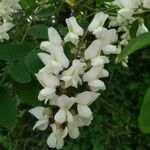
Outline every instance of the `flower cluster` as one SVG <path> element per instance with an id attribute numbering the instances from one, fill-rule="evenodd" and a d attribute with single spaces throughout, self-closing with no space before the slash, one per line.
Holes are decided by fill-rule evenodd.
<path id="1" fill-rule="evenodd" d="M 12 17 L 11 17 L 13 13 L 17 11 L 17 10 L 22 8 L 21 7 L 19 4 L 19 0 L 1 0 L 0 3 L 0 42 L 3 42 L 4 38 L 5 40 L 9 40 L 9 35 L 7 33 L 14 25 L 15 24 L 11 23 L 12 19 Z"/>
<path id="2" fill-rule="evenodd" d="M 122 35 L 118 41 L 119 42 L 118 46 L 120 49 L 120 53 L 122 48 L 122 47 L 126 46 L 131 38 L 129 30 L 130 26 L 134 21 L 139 20 L 139 26 L 136 35 L 138 36 L 149 31 L 145 26 L 144 23 L 144 19 L 139 17 L 140 16 L 134 16 L 141 13 L 145 10 L 143 9 L 150 9 L 150 1 L 148 0 L 114 0 L 114 1 L 110 3 L 105 3 L 109 6 L 114 6 L 117 10 L 119 7 L 119 10 L 117 12 L 117 16 L 110 17 L 111 23 L 110 21 L 109 27 L 118 27 L 117 33 Z M 126 60 L 122 62 L 122 65 L 125 67 L 127 67 L 128 58 L 126 58 Z"/>
<path id="3" fill-rule="evenodd" d="M 79 136 L 79 127 L 88 126 L 93 118 L 92 112 L 89 106 L 100 96 L 100 92 L 106 89 L 105 83 L 101 79 L 109 76 L 108 70 L 104 69 L 105 64 L 109 64 L 109 54 L 118 54 L 118 47 L 114 44 L 118 38 L 117 33 L 115 29 L 108 29 L 104 27 L 104 25 L 109 16 L 101 12 L 96 14 L 94 18 L 90 24 L 88 28 L 89 33 L 93 34 L 96 38 L 89 46 L 84 39 L 85 35 L 84 31 L 77 22 L 75 17 L 71 17 L 66 20 L 69 32 L 64 38 L 64 42 L 61 38 L 57 31 L 52 27 L 48 28 L 48 33 L 49 41 L 45 41 L 41 43 L 40 48 L 44 51 L 38 54 L 39 58 L 41 59 L 45 66 L 35 75 L 43 88 L 39 93 L 38 99 L 45 102 L 46 107 L 36 107 L 28 111 L 35 116 L 38 120 L 32 129 L 45 130 L 50 125 L 52 129 L 52 132 L 48 138 L 47 141 L 48 146 L 51 148 L 61 149 L 64 144 L 64 139 L 68 134 L 73 140 Z M 67 42 L 72 45 L 76 51 L 75 57 L 73 61 L 70 61 L 67 57 L 64 51 L 64 46 Z M 86 89 L 78 90 L 78 88 L 83 86 L 83 84 L 87 84 Z"/>

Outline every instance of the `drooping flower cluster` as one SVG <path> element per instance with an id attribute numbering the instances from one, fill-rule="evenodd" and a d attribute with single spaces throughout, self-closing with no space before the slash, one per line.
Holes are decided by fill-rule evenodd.
<path id="1" fill-rule="evenodd" d="M 47 143 L 49 147 L 59 149 L 63 147 L 64 143 L 64 139 L 68 134 L 73 140 L 79 136 L 79 127 L 88 126 L 93 118 L 92 111 L 89 106 L 100 96 L 100 92 L 106 89 L 105 83 L 101 79 L 109 76 L 108 70 L 104 69 L 105 64 L 109 64 L 109 54 L 118 54 L 118 47 L 114 43 L 118 40 L 117 34 L 115 29 L 108 29 L 104 27 L 104 25 L 109 16 L 101 12 L 96 14 L 94 18 L 90 24 L 88 30 L 91 34 L 95 35 L 96 39 L 89 45 L 86 44 L 84 40 L 80 40 L 80 36 L 84 36 L 84 30 L 77 24 L 76 18 L 72 17 L 66 20 L 69 32 L 65 37 L 63 41 L 57 31 L 51 26 L 48 30 L 48 34 L 49 40 L 41 43 L 40 48 L 44 51 L 38 54 L 39 58 L 41 59 L 45 66 L 35 75 L 43 88 L 39 93 L 38 99 L 45 102 L 46 107 L 37 107 L 30 110 L 29 112 L 35 116 L 38 120 L 33 129 L 44 130 L 50 125 L 52 129 L 52 132 L 48 138 Z M 69 61 L 67 57 L 64 52 L 64 47 L 65 43 L 73 44 L 77 52 L 76 57 L 73 61 Z M 83 87 L 82 91 L 78 91 L 78 87 L 82 87 L 83 83 L 87 83 L 87 91 Z M 87 48 L 81 49 L 85 43 L 87 46 Z M 71 90 L 72 88 L 77 89 L 78 92 Z"/>
<path id="2" fill-rule="evenodd" d="M 61 149 L 64 144 L 64 139 L 68 134 L 73 140 L 79 136 L 79 127 L 89 126 L 93 118 L 92 109 L 91 111 L 90 106 L 99 96 L 102 91 L 106 90 L 106 86 L 102 79 L 109 76 L 109 72 L 105 69 L 105 65 L 110 62 L 108 55 L 113 54 L 120 54 L 122 47 L 127 45 L 130 38 L 129 28 L 129 24 L 135 20 L 139 19 L 140 24 L 137 32 L 137 36 L 146 32 L 149 30 L 145 27 L 143 19 L 134 17 L 134 13 L 142 12 L 141 7 L 148 8 L 148 1 L 136 0 L 131 1 L 121 0 L 115 0 L 114 4 L 120 8 L 116 17 L 112 17 L 102 12 L 97 13 L 88 27 L 88 32 L 95 36 L 95 39 L 89 45 L 84 38 L 86 37 L 86 33 L 79 25 L 74 17 L 65 20 L 69 31 L 62 41 L 62 39 L 57 31 L 52 26 L 48 30 L 48 40 L 41 43 L 40 47 L 44 52 L 38 54 L 39 57 L 45 65 L 36 75 L 37 79 L 43 87 L 39 93 L 38 99 L 45 102 L 46 107 L 37 107 L 30 110 L 29 112 L 35 116 L 38 120 L 33 129 L 44 130 L 50 126 L 52 128 L 52 132 L 47 140 L 47 145 L 51 148 Z M 70 61 L 64 50 L 66 43 L 74 47 L 74 59 Z M 110 19 L 109 28 L 105 27 L 106 20 Z M 122 64 L 127 67 L 127 59 Z"/>
<path id="3" fill-rule="evenodd" d="M 118 12 L 116 17 L 112 16 L 110 18 L 111 21 L 109 25 L 111 27 L 118 27 L 117 33 L 122 34 L 121 37 L 118 42 L 120 42 L 119 43 L 120 53 L 122 48 L 122 47 L 126 46 L 131 38 L 129 30 L 130 26 L 134 21 L 139 20 L 139 26 L 136 35 L 138 36 L 149 31 L 144 24 L 144 19 L 139 17 L 140 16 L 134 16 L 141 13 L 145 10 L 143 9 L 150 9 L 150 1 L 148 0 L 114 0 L 114 1 L 110 3 L 105 3 L 109 6 L 110 4 L 119 8 Z M 127 67 L 128 57 L 126 60 L 122 62 L 123 66 Z"/>
<path id="4" fill-rule="evenodd" d="M 9 40 L 9 36 L 7 32 L 15 25 L 12 22 L 11 24 L 12 18 L 13 17 L 11 17 L 13 13 L 17 11 L 17 10 L 22 8 L 21 7 L 19 4 L 19 0 L 1 0 L 0 3 L 0 42 L 3 42 L 4 38 L 5 40 Z"/>

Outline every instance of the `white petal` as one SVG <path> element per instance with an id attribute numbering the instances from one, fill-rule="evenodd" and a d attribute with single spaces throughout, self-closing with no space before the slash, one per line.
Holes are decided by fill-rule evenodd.
<path id="1" fill-rule="evenodd" d="M 57 139 L 56 149 L 62 149 L 62 148 L 64 145 L 64 140 L 60 138 L 61 139 Z"/>
<path id="2" fill-rule="evenodd" d="M 104 54 L 106 55 L 113 54 L 117 54 L 118 53 L 117 48 L 116 46 L 109 44 L 111 45 L 108 45 L 102 49 Z"/>
<path id="3" fill-rule="evenodd" d="M 99 78 L 104 78 L 109 76 L 109 72 L 107 70 L 103 69 L 102 69 L 98 77 Z"/>
<path id="4" fill-rule="evenodd" d="M 131 20 L 132 18 L 132 16 L 134 12 L 132 9 L 124 8 L 122 10 L 121 8 L 118 12 L 117 20 L 120 24 L 121 23 L 126 20 Z"/>
<path id="5" fill-rule="evenodd" d="M 54 133 L 51 133 L 47 140 L 47 143 L 50 148 L 55 148 L 56 147 L 57 139 Z"/>
<path id="6" fill-rule="evenodd" d="M 97 13 L 94 17 L 88 28 L 89 31 L 92 32 L 100 26 L 100 27 L 104 27 L 103 26 L 108 17 L 108 15 L 103 13 L 104 12 L 99 12 L 101 13 Z"/>
<path id="7" fill-rule="evenodd" d="M 100 90 L 106 90 L 106 87 L 103 81 L 99 80 L 93 80 L 95 81 L 91 81 L 87 84 L 90 86 L 91 90 L 96 92 Z"/>
<path id="8" fill-rule="evenodd" d="M 85 105 L 82 105 L 78 104 L 77 107 L 78 112 L 81 117 L 88 118 L 93 115 L 92 114 L 92 113 L 89 107 Z"/>
<path id="9" fill-rule="evenodd" d="M 85 59 L 90 59 L 95 58 L 99 53 L 100 55 L 101 49 L 102 48 L 101 41 L 99 40 L 94 40 L 91 44 L 85 51 Z"/>
<path id="10" fill-rule="evenodd" d="M 79 39 L 78 35 L 77 35 L 72 32 L 70 32 L 65 36 L 64 41 L 67 42 L 71 41 L 74 45 L 77 45 L 79 41 Z"/>
<path id="11" fill-rule="evenodd" d="M 39 93 L 38 98 L 41 102 L 42 101 L 46 99 L 50 99 L 54 97 L 56 90 L 55 88 L 46 88 L 42 89 Z"/>
<path id="12" fill-rule="evenodd" d="M 68 124 L 68 130 L 69 136 L 73 139 L 77 139 L 75 138 L 79 137 L 79 133 L 80 135 L 78 127 L 76 125 L 72 124 Z"/>
<path id="13" fill-rule="evenodd" d="M 68 19 L 66 19 L 67 27 L 68 25 L 69 32 L 72 32 L 76 34 L 77 35 L 82 36 L 84 32 L 84 31 L 78 24 L 75 17 L 71 17 Z"/>
<path id="14" fill-rule="evenodd" d="M 9 22 L 5 22 L 1 25 L 0 29 L 1 27 L 1 31 L 5 32 L 9 31 L 13 26 L 14 28 L 14 24 L 13 24 Z"/>
<path id="15" fill-rule="evenodd" d="M 67 119 L 68 123 L 72 123 L 73 121 L 73 117 L 71 113 L 70 112 L 70 111 L 65 112 L 67 113 Z"/>
<path id="16" fill-rule="evenodd" d="M 79 115 L 77 115 L 74 117 L 74 121 L 78 127 L 87 126 L 89 126 L 93 118 L 93 116 L 91 116 L 88 118 L 84 118 Z"/>
<path id="17" fill-rule="evenodd" d="M 70 99 L 69 98 L 69 97 L 65 95 L 61 95 L 56 101 L 55 105 L 61 108 L 65 108 L 68 104 Z"/>
<path id="18" fill-rule="evenodd" d="M 98 97 L 100 94 L 98 93 L 93 92 L 89 91 L 84 91 L 86 92 L 83 92 L 77 95 L 77 103 L 84 105 L 89 105 L 95 101 Z"/>
<path id="19" fill-rule="evenodd" d="M 103 68 L 99 66 L 96 66 L 92 67 L 89 71 L 84 74 L 83 79 L 84 83 L 86 81 L 92 81 L 98 78 L 98 76 L 100 73 L 102 69 Z"/>
<path id="20" fill-rule="evenodd" d="M 40 44 L 40 49 L 41 49 L 47 52 L 50 52 L 51 47 L 53 47 L 52 43 L 49 42 L 49 41 L 45 41 Z"/>
<path id="21" fill-rule="evenodd" d="M 40 72 L 36 74 L 35 74 L 40 83 L 43 87 L 53 87 L 58 86 L 60 82 L 59 81 L 58 77 L 55 76 L 51 74 L 47 74 L 46 72 Z"/>
<path id="22" fill-rule="evenodd" d="M 38 55 L 42 62 L 46 65 L 50 63 L 53 59 L 52 59 L 51 55 L 50 55 L 46 53 L 38 53 Z"/>
<path id="23" fill-rule="evenodd" d="M 139 27 L 137 31 L 137 34 L 136 35 L 138 36 L 144 33 L 149 32 L 149 31 L 144 24 L 143 22 L 140 26 L 139 24 Z"/>
<path id="24" fill-rule="evenodd" d="M 46 108 L 42 107 L 36 107 L 28 111 L 30 112 L 30 113 L 36 117 L 36 118 L 40 120 L 43 119 L 43 113 Z"/>
<path id="25" fill-rule="evenodd" d="M 49 120 L 48 119 L 44 119 L 42 120 L 36 121 L 38 122 L 34 125 L 33 130 L 36 128 L 39 128 L 37 129 L 43 131 L 47 129 L 49 122 Z"/>
<path id="26" fill-rule="evenodd" d="M 48 34 L 49 40 L 52 44 L 60 46 L 58 45 L 61 45 L 62 40 L 61 39 L 60 35 L 58 33 L 55 28 L 51 27 L 49 28 L 48 29 Z"/>
<path id="27" fill-rule="evenodd" d="M 109 61 L 108 57 L 104 56 L 97 56 L 97 57 L 91 60 L 91 64 L 92 66 L 96 66 L 103 67 L 105 63 L 106 64 L 110 62 Z"/>
<path id="28" fill-rule="evenodd" d="M 69 65 L 69 61 L 67 57 L 66 56 L 63 51 L 63 47 L 61 46 L 57 47 L 56 47 L 53 49 L 55 54 L 56 60 L 65 68 L 67 68 Z"/>
<path id="29" fill-rule="evenodd" d="M 55 118 L 55 121 L 61 124 L 65 122 L 66 122 L 66 112 L 64 110 L 60 109 L 55 115 L 54 120 Z"/>

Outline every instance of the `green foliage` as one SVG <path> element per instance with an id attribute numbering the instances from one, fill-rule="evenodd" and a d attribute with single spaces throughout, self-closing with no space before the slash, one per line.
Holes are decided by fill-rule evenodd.
<path id="1" fill-rule="evenodd" d="M 40 103 L 37 98 L 38 96 L 38 94 L 41 88 L 40 87 L 38 83 L 33 80 L 32 82 L 24 84 L 19 83 L 15 82 L 13 82 L 13 85 L 16 91 L 16 93 L 19 97 L 24 102 L 28 104 L 33 106 L 37 106 L 41 104 Z"/>
<path id="2" fill-rule="evenodd" d="M 32 51 L 29 53 L 28 54 L 25 58 L 25 63 L 30 73 L 34 75 L 36 73 L 43 67 L 43 64 L 39 58 L 37 54 L 39 53 L 37 52 L 39 51 L 36 50 Z"/>
<path id="3" fill-rule="evenodd" d="M 150 45 L 150 32 L 143 34 L 131 40 L 127 46 L 122 50 L 120 55 L 119 55 L 117 59 L 117 63 L 118 63 L 122 61 L 128 56 L 138 50 L 140 50 Z"/>
<path id="4" fill-rule="evenodd" d="M 38 25 L 31 26 L 29 30 L 28 31 L 29 34 L 36 38 L 47 39 L 48 39 L 48 34 L 47 33 L 48 27 L 45 25 L 40 24 Z"/>
<path id="5" fill-rule="evenodd" d="M 10 95 L 10 92 L 8 88 L 4 87 L 0 87 L 0 126 L 2 126 L 11 129 L 9 128 L 13 128 L 16 124 L 17 118 L 17 109 L 15 103 L 13 101 L 12 95 Z"/>
<path id="6" fill-rule="evenodd" d="M 10 65 L 9 70 L 9 75 L 16 81 L 22 83 L 26 83 L 31 81 L 31 77 L 24 63 L 20 62 L 16 63 L 14 63 Z"/>
<path id="7" fill-rule="evenodd" d="M 141 110 L 139 118 L 139 123 L 140 129 L 141 129 L 143 133 L 150 133 L 150 88 L 149 88 L 145 96 L 143 104 Z"/>
<path id="8" fill-rule="evenodd" d="M 13 44 L 9 43 L 7 44 L 0 44 L 0 59 L 2 60 L 9 61 L 13 61 L 22 60 L 29 51 L 28 47 L 27 49 L 26 46 L 27 45 L 23 45 L 14 43 Z"/>

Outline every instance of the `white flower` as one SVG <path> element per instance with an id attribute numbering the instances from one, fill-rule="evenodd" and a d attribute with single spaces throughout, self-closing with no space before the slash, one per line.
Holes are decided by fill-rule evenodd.
<path id="1" fill-rule="evenodd" d="M 41 43 L 40 47 L 41 49 L 50 53 L 51 53 L 51 52 L 53 49 L 53 47 L 61 46 L 62 40 L 59 34 L 58 33 L 55 28 L 51 27 L 49 28 L 48 29 L 48 37 L 49 41 L 45 41 Z"/>
<path id="2" fill-rule="evenodd" d="M 76 60 L 73 60 L 72 66 L 67 70 L 62 73 L 62 76 L 61 81 L 62 79 L 65 83 L 65 86 L 66 88 L 70 86 L 76 87 L 76 89 L 79 82 L 81 85 L 82 81 L 80 77 L 79 76 L 79 75 L 84 73 L 84 66 L 86 65 L 79 60 L 75 59 Z"/>
<path id="3" fill-rule="evenodd" d="M 79 135 L 80 134 L 79 131 L 78 127 L 86 126 L 90 126 L 88 125 L 90 124 L 92 119 L 94 118 L 91 116 L 88 118 L 84 118 L 78 115 L 74 115 L 76 116 L 73 116 L 73 122 L 72 123 L 68 123 L 68 131 L 69 135 L 72 139 L 76 139 Z"/>
<path id="4" fill-rule="evenodd" d="M 53 48 L 50 53 L 52 55 L 50 55 L 46 53 L 39 53 L 38 55 L 42 61 L 45 65 L 45 66 L 42 70 L 48 73 L 52 73 L 56 75 L 60 74 L 58 73 L 64 69 L 62 68 L 67 68 L 69 65 L 69 61 L 67 57 L 66 56 L 63 51 L 63 47 L 61 46 L 56 46 L 58 47 L 53 47 Z"/>
<path id="5" fill-rule="evenodd" d="M 115 4 L 119 6 L 117 7 L 124 8 L 133 9 L 133 10 L 138 8 L 139 6 L 140 4 L 141 6 L 142 0 L 115 0 Z"/>
<path id="6" fill-rule="evenodd" d="M 9 34 L 8 36 L 7 31 L 9 31 L 13 26 L 14 28 L 14 24 L 13 24 L 9 22 L 4 22 L 0 27 L 0 42 L 3 42 L 4 39 L 9 40 Z"/>
<path id="7" fill-rule="evenodd" d="M 95 32 L 99 32 L 100 33 L 103 29 L 104 24 L 107 19 L 109 16 L 108 15 L 103 13 L 104 12 L 100 12 L 96 14 L 93 19 L 88 28 L 89 31 L 94 33 Z"/>
<path id="8" fill-rule="evenodd" d="M 49 119 L 51 115 L 51 111 L 47 108 L 41 107 L 36 107 L 28 111 L 31 113 L 31 114 L 35 116 L 38 120 L 36 124 L 34 125 L 33 130 L 36 128 L 38 128 L 38 130 L 45 130 L 47 128 L 49 123 Z"/>
<path id="9" fill-rule="evenodd" d="M 143 7 L 149 9 L 150 9 L 150 1 L 148 0 L 143 0 Z"/>
<path id="10" fill-rule="evenodd" d="M 40 84 L 45 88 L 41 90 L 39 94 L 38 99 L 41 101 L 45 100 L 45 104 L 47 101 L 48 100 L 49 100 L 55 96 L 56 89 L 57 85 L 58 87 L 60 83 L 58 77 L 55 76 L 51 74 L 47 74 L 46 72 L 40 72 L 36 74 L 35 74 L 40 83 Z"/>
<path id="11" fill-rule="evenodd" d="M 0 3 L 0 17 L 1 17 L 5 20 L 11 20 L 12 18 L 10 16 L 12 13 L 19 9 L 21 9 L 21 7 L 18 2 L 20 1 L 18 0 L 2 0 Z"/>
<path id="12" fill-rule="evenodd" d="M 134 12 L 132 9 L 124 8 L 122 9 L 121 9 L 118 11 L 117 22 L 121 24 L 122 23 L 127 20 L 129 20 L 129 21 L 133 19 L 132 16 Z"/>
<path id="13" fill-rule="evenodd" d="M 85 51 L 85 59 L 88 59 L 86 60 L 94 58 L 99 54 L 101 53 L 102 44 L 100 40 L 94 40 Z"/>
<path id="14" fill-rule="evenodd" d="M 59 97 L 56 101 L 55 105 L 61 108 L 59 110 L 55 115 L 54 118 L 56 122 L 61 124 L 67 121 L 67 122 L 72 123 L 73 121 L 73 117 L 70 111 L 69 110 L 75 102 L 75 99 L 73 97 L 69 98 L 68 96 L 64 95 L 63 95 Z"/>
<path id="15" fill-rule="evenodd" d="M 91 65 L 94 66 L 99 66 L 103 67 L 105 63 L 106 64 L 110 62 L 109 61 L 108 57 L 100 55 L 98 56 L 93 59 L 91 59 Z"/>
<path id="16" fill-rule="evenodd" d="M 95 32 L 96 39 L 97 37 L 99 41 L 100 40 L 102 44 L 101 46 L 103 46 L 100 48 L 104 49 L 103 48 L 108 45 L 117 41 L 118 37 L 115 29 L 111 29 L 107 30 L 109 29 L 104 29 L 100 34 L 96 34 Z"/>
<path id="17" fill-rule="evenodd" d="M 79 41 L 79 36 L 82 36 L 84 32 L 84 31 L 78 24 L 75 17 L 71 17 L 68 19 L 66 19 L 66 21 L 69 31 L 69 33 L 65 36 L 64 41 L 67 42 L 71 41 L 74 45 L 77 45 Z"/>
<path id="18" fill-rule="evenodd" d="M 77 105 L 78 103 L 77 107 L 78 113 L 81 117 L 86 118 L 88 118 L 92 116 L 92 114 L 91 110 L 88 106 L 94 102 L 98 97 L 100 94 L 98 93 L 88 91 L 84 91 L 86 92 L 83 92 L 77 95 L 76 99 Z"/>
<path id="19" fill-rule="evenodd" d="M 149 32 L 149 31 L 145 25 L 143 24 L 145 23 L 141 23 L 140 25 L 139 23 L 139 27 L 136 34 L 138 36 L 144 33 Z"/>
<path id="20" fill-rule="evenodd" d="M 48 138 L 47 141 L 48 146 L 51 148 L 61 149 L 63 147 L 64 143 L 64 139 L 67 135 L 68 134 L 68 130 L 66 126 L 65 129 L 60 128 L 58 124 L 58 126 L 54 124 L 51 124 L 52 130 L 52 132 Z"/>
<path id="21" fill-rule="evenodd" d="M 99 80 L 99 78 L 101 78 L 108 77 L 109 75 L 108 71 L 104 69 L 103 68 L 98 66 L 93 66 L 95 67 L 92 67 L 89 71 L 85 73 L 83 77 L 83 81 L 87 81 L 89 86 L 90 86 L 90 88 L 91 90 L 96 92 L 97 91 L 102 90 L 106 90 L 106 87 L 103 81 Z"/>

